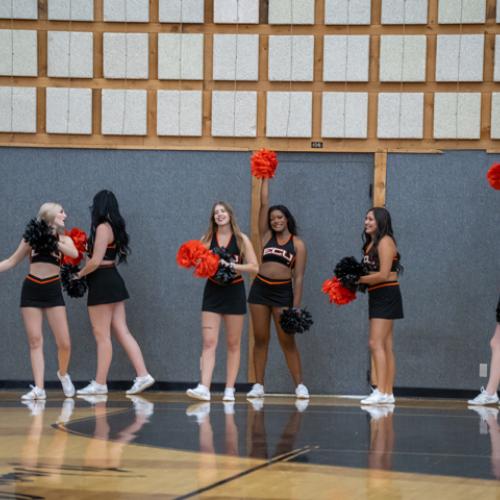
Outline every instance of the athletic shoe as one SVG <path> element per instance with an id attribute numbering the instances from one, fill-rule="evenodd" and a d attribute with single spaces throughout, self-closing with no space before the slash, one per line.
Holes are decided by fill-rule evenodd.
<path id="1" fill-rule="evenodd" d="M 200 424 L 204 422 L 210 413 L 210 402 L 205 402 L 203 403 L 196 403 L 189 406 L 186 410 L 186 415 L 189 417 L 193 416 L 196 417 L 197 423 Z"/>
<path id="2" fill-rule="evenodd" d="M 483 407 L 479 405 L 477 406 L 468 406 L 468 409 L 474 411 L 486 422 L 489 417 L 493 417 L 496 421 L 498 414 L 499 410 L 497 408 Z"/>
<path id="3" fill-rule="evenodd" d="M 140 377 L 136 377 L 132 386 L 129 390 L 125 391 L 127 395 L 134 395 L 142 392 L 154 384 L 155 380 L 150 374 Z"/>
<path id="4" fill-rule="evenodd" d="M 81 389 L 77 390 L 77 394 L 80 395 L 106 395 L 108 392 L 107 385 L 105 384 L 99 384 L 94 380 L 92 380 L 87 386 Z"/>
<path id="5" fill-rule="evenodd" d="M 44 389 L 36 387 L 37 386 L 30 385 L 31 389 L 29 392 L 21 396 L 22 401 L 23 400 L 42 400 L 46 399 L 46 394 Z"/>
<path id="6" fill-rule="evenodd" d="M 201 384 L 198 384 L 196 388 L 192 389 L 188 389 L 186 392 L 187 395 L 192 398 L 204 401 L 210 401 L 211 397 L 209 389 L 205 386 Z"/>
<path id="7" fill-rule="evenodd" d="M 57 420 L 57 423 L 62 423 L 64 424 L 68 422 L 72 415 L 75 403 L 73 399 L 71 398 L 67 398 L 63 403 L 61 410 L 61 412 Z"/>
<path id="8" fill-rule="evenodd" d="M 108 398 L 109 397 L 105 394 L 100 394 L 96 395 L 78 395 L 77 397 L 84 400 L 85 401 L 92 405 L 94 405 L 100 403 L 106 403 Z"/>
<path id="9" fill-rule="evenodd" d="M 248 399 L 248 401 L 251 405 L 253 410 L 257 412 L 258 411 L 262 410 L 262 409 L 264 406 L 264 398 L 251 398 L 253 399 Z M 306 401 L 308 400 L 304 400 L 302 401 Z"/>
<path id="10" fill-rule="evenodd" d="M 72 382 L 69 374 L 67 372 L 65 376 L 61 376 L 59 371 L 58 370 L 57 375 L 57 376 L 60 381 L 61 382 L 64 394 L 67 398 L 72 398 L 75 394 L 75 388 Z"/>
<path id="11" fill-rule="evenodd" d="M 386 404 L 378 406 L 370 405 L 361 406 L 361 409 L 368 412 L 370 414 L 371 420 L 375 421 L 386 417 L 390 415 L 394 412 L 394 408 L 395 408 L 394 404 Z"/>
<path id="12" fill-rule="evenodd" d="M 389 394 L 385 393 L 387 394 L 384 394 L 385 398 L 383 402 L 386 403 L 390 404 L 394 404 L 396 401 L 394 396 L 393 393 Z"/>
<path id="13" fill-rule="evenodd" d="M 223 404 L 224 414 L 227 415 L 235 415 L 234 402 L 228 401 L 224 401 Z"/>
<path id="14" fill-rule="evenodd" d="M 295 392 L 296 398 L 303 399 L 309 399 L 309 392 L 307 388 L 304 384 L 300 384 L 296 387 Z"/>
<path id="15" fill-rule="evenodd" d="M 363 405 L 368 405 L 385 403 L 385 395 L 381 393 L 378 389 L 375 389 L 369 396 L 361 400 L 360 403 Z"/>
<path id="16" fill-rule="evenodd" d="M 482 388 L 481 386 L 481 390 L 480 394 L 473 399 L 472 400 L 468 400 L 468 404 L 471 405 L 483 405 L 496 404 L 500 401 L 496 392 L 492 395 L 487 393 L 483 386 Z"/>
<path id="17" fill-rule="evenodd" d="M 140 416 L 148 418 L 153 415 L 154 411 L 154 405 L 155 404 L 140 396 L 129 395 L 128 398 L 132 401 L 134 408 L 136 416 Z"/>
<path id="18" fill-rule="evenodd" d="M 247 398 L 263 398 L 265 394 L 263 385 L 258 383 L 255 383 L 247 394 Z"/>
<path id="19" fill-rule="evenodd" d="M 303 412 L 306 410 L 309 404 L 309 400 L 307 399 L 296 399 L 295 404 L 295 406 L 298 412 L 302 413 Z"/>
<path id="20" fill-rule="evenodd" d="M 225 388 L 224 393 L 222 400 L 228 402 L 234 402 L 235 400 L 235 389 L 233 388 Z"/>
<path id="21" fill-rule="evenodd" d="M 24 400 L 23 399 L 22 404 L 26 405 L 30 410 L 32 416 L 37 416 L 41 414 L 42 414 L 45 409 L 45 407 L 46 401 L 42 399 L 32 399 L 30 400 Z"/>

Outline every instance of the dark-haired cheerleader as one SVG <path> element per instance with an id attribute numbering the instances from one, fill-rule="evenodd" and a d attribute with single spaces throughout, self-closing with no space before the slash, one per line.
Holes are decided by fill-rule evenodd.
<path id="1" fill-rule="evenodd" d="M 497 404 L 499 400 L 497 393 L 500 382 L 500 296 L 499 298 L 496 310 L 496 327 L 493 336 L 490 341 L 491 354 L 490 367 L 490 373 L 486 390 L 482 386 L 480 394 L 473 399 L 468 401 L 469 404 L 474 405 L 482 405 Z"/>
<path id="2" fill-rule="evenodd" d="M 207 280 L 204 291 L 202 309 L 202 326 L 203 348 L 201 358 L 201 381 L 196 388 L 187 390 L 187 395 L 193 398 L 208 401 L 210 400 L 210 386 L 215 363 L 216 351 L 221 321 L 224 321 L 227 345 L 226 385 L 223 397 L 223 401 L 235 401 L 235 384 L 240 362 L 240 348 L 244 319 L 246 312 L 246 299 L 244 282 L 240 273 L 245 272 L 255 273 L 258 269 L 257 258 L 249 238 L 241 232 L 235 218 L 233 209 L 226 202 L 218 201 L 212 207 L 208 230 L 202 238 L 202 243 L 221 257 L 220 265 L 224 266 L 229 273 L 220 272 Z"/>
<path id="3" fill-rule="evenodd" d="M 23 283 L 20 306 L 29 344 L 32 369 L 35 384 L 30 391 L 22 396 L 22 400 L 31 400 L 46 399 L 44 385 L 43 322 L 43 315 L 45 314 L 56 342 L 58 355 L 58 377 L 61 382 L 65 396 L 73 397 L 75 390 L 67 371 L 71 352 L 71 344 L 65 306 L 61 288 L 59 273 L 62 255 L 74 258 L 78 257 L 78 252 L 71 238 L 64 235 L 64 222 L 67 216 L 62 206 L 56 203 L 44 203 L 40 209 L 36 220 L 31 221 L 17 250 L 8 258 L 0 262 L 0 272 L 13 268 L 28 256 L 30 260 L 29 272 Z"/>
<path id="4" fill-rule="evenodd" d="M 126 262 L 129 251 L 129 237 L 126 231 L 125 221 L 121 215 L 116 197 L 110 190 L 102 190 L 95 195 L 91 209 L 91 229 L 88 244 L 89 259 L 83 269 L 77 274 L 78 279 L 86 275 L 88 284 L 88 310 L 93 332 L 97 345 L 97 368 L 96 377 L 84 388 L 77 391 L 79 395 L 107 394 L 107 377 L 112 357 L 111 328 L 127 354 L 137 374 L 132 387 L 125 392 L 129 395 L 140 393 L 154 383 L 154 379 L 147 371 L 140 347 L 128 328 L 124 301 L 130 297 L 125 284 L 116 267 L 117 263 Z"/>
<path id="5" fill-rule="evenodd" d="M 376 371 L 377 387 L 367 398 L 361 400 L 361 404 L 372 404 L 395 403 L 393 388 L 395 377 L 395 360 L 393 350 L 393 320 L 403 318 L 403 310 L 402 299 L 397 275 L 401 271 L 400 260 L 392 227 L 391 217 L 389 211 L 381 207 L 374 207 L 368 211 L 365 218 L 363 239 L 364 265 L 369 274 L 361 277 L 358 283 L 368 285 L 370 326 L 369 333 L 369 344 Z"/>
<path id="6" fill-rule="evenodd" d="M 280 316 L 283 310 L 290 307 L 300 308 L 303 288 L 303 280 L 306 263 L 306 248 L 304 243 L 297 235 L 296 222 L 289 210 L 283 205 L 269 206 L 269 179 L 262 179 L 259 218 L 259 231 L 263 247 L 262 262 L 249 294 L 249 301 L 255 340 L 254 351 L 254 361 L 256 382 L 247 395 L 250 399 L 264 397 L 264 378 L 270 338 L 270 322 L 273 317 L 280 344 L 296 387 L 295 392 L 297 398 L 309 398 L 308 388 L 303 384 L 300 356 L 295 341 L 295 336 L 286 334 L 280 326 Z"/>

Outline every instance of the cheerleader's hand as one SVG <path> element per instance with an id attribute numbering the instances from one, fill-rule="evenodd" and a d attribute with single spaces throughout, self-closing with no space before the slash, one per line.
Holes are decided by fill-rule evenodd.
<path id="1" fill-rule="evenodd" d="M 223 259 L 220 259 L 219 262 L 220 265 L 224 267 L 231 267 L 231 263 Z"/>

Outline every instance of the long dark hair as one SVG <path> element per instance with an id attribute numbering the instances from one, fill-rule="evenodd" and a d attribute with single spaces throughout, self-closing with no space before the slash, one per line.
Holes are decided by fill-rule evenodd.
<path id="1" fill-rule="evenodd" d="M 273 211 L 279 211 L 283 213 L 287 220 L 287 227 L 289 232 L 294 236 L 298 235 L 296 220 L 295 219 L 287 207 L 283 205 L 274 205 L 270 207 L 269 206 L 267 219 L 268 223 L 268 228 L 274 236 L 275 233 L 272 228 L 270 222 L 270 216 Z"/>
<path id="2" fill-rule="evenodd" d="M 92 253 L 97 226 L 103 223 L 109 223 L 112 229 L 114 237 L 114 241 L 118 255 L 119 262 L 126 262 L 128 254 L 130 253 L 129 245 L 129 236 L 126 230 L 126 226 L 125 221 L 120 213 L 118 202 L 113 192 L 106 190 L 101 190 L 94 196 L 91 208 L 91 226 L 90 235 L 88 241 L 88 245 L 89 253 Z"/>
<path id="3" fill-rule="evenodd" d="M 366 213 L 372 212 L 377 224 L 377 231 L 373 237 L 364 231 L 362 236 L 363 242 L 363 252 L 365 252 L 369 245 L 373 243 L 370 253 L 376 253 L 379 242 L 385 236 L 390 236 L 396 245 L 396 241 L 392 226 L 392 222 L 390 214 L 388 210 L 382 207 L 372 207 Z"/>

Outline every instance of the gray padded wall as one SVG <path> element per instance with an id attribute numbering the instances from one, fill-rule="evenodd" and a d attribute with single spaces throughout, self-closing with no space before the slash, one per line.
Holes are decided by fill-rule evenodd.
<path id="1" fill-rule="evenodd" d="M 500 290 L 500 193 L 490 188 L 484 176 L 492 162 L 500 162 L 500 156 L 473 151 L 459 151 L 440 154 L 392 154 L 388 156 L 387 207 L 391 212 L 405 271 L 401 279 L 405 313 L 405 319 L 398 322 L 395 340 L 398 371 L 396 385 L 402 387 L 476 389 L 487 380 L 479 377 L 479 363 L 490 363 L 489 339 L 495 328 L 495 308 Z"/>

